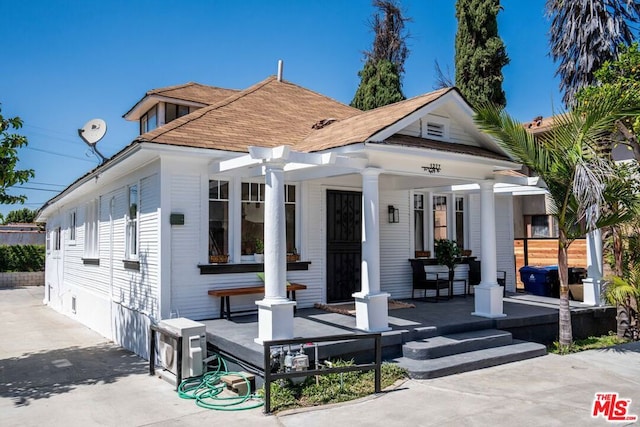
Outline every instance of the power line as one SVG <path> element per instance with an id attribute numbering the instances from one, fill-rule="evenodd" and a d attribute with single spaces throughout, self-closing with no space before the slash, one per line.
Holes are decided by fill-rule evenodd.
<path id="1" fill-rule="evenodd" d="M 39 182 L 29 181 L 30 184 L 40 185 L 53 186 L 62 187 L 62 188 L 66 187 L 66 185 L 60 184 L 45 183 Z"/>
<path id="2" fill-rule="evenodd" d="M 58 193 L 59 191 L 60 190 L 48 189 L 38 188 L 34 187 L 16 186 L 10 188 L 19 189 L 24 189 L 41 191 L 45 191 Z"/>
<path id="3" fill-rule="evenodd" d="M 47 150 L 30 147 L 27 146 L 26 149 L 42 152 L 50 154 L 68 158 L 84 161 L 92 163 L 96 163 L 95 162 L 85 158 L 82 158 L 65 154 L 58 153 Z"/>

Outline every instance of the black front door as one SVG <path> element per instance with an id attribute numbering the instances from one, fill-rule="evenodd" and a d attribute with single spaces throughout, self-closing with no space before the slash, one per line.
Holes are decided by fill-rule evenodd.
<path id="1" fill-rule="evenodd" d="M 327 303 L 352 300 L 352 294 L 360 290 L 361 270 L 361 248 L 362 194 L 358 192 L 352 192 L 328 190 L 327 195 Z"/>

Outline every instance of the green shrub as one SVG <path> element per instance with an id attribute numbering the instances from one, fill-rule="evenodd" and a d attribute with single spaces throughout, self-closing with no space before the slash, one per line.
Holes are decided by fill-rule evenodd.
<path id="1" fill-rule="evenodd" d="M 314 406 L 324 404 L 348 401 L 374 393 L 374 381 L 375 373 L 371 371 L 352 371 L 341 373 L 332 373 L 318 376 L 317 381 L 314 376 L 307 377 L 302 384 L 294 384 L 288 380 L 282 380 L 271 383 L 271 411 L 278 411 L 290 408 Z M 396 364 L 388 363 L 383 363 L 381 367 L 381 384 L 382 388 L 390 386 L 397 380 L 407 376 L 406 370 Z M 334 367 L 351 366 L 355 364 L 353 360 L 347 361 L 338 360 L 333 363 Z M 260 394 L 264 397 L 264 389 L 260 389 Z"/>
<path id="2" fill-rule="evenodd" d="M 43 271 L 45 264 L 45 245 L 0 245 L 0 272 L 26 272 Z"/>

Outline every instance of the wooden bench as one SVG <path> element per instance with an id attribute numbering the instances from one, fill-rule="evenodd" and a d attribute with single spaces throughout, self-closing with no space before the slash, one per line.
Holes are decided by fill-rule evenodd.
<path id="1" fill-rule="evenodd" d="M 220 297 L 220 319 L 225 318 L 230 319 L 231 314 L 230 303 L 230 297 L 235 296 L 257 294 L 264 294 L 265 290 L 265 286 L 250 286 L 252 287 L 229 288 L 209 290 L 208 295 L 216 297 Z M 304 290 L 308 288 L 305 284 L 291 283 L 287 284 L 287 298 L 296 301 L 296 296 L 295 292 L 299 290 Z M 242 311 L 244 312 L 255 311 L 255 310 Z"/>

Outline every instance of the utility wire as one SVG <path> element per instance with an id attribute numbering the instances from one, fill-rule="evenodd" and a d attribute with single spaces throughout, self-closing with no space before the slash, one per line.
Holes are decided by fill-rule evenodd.
<path id="1" fill-rule="evenodd" d="M 92 163 L 96 163 L 94 161 L 84 158 L 69 155 L 65 154 L 58 153 L 51 151 L 30 147 L 27 146 L 26 149 L 42 152 L 50 154 L 68 158 L 75 159 Z"/>
<path id="2" fill-rule="evenodd" d="M 32 187 L 18 186 L 14 187 L 11 188 L 22 190 L 23 189 L 42 191 L 45 191 L 58 193 L 59 191 L 60 190 L 50 189 L 45 189 Z"/>

